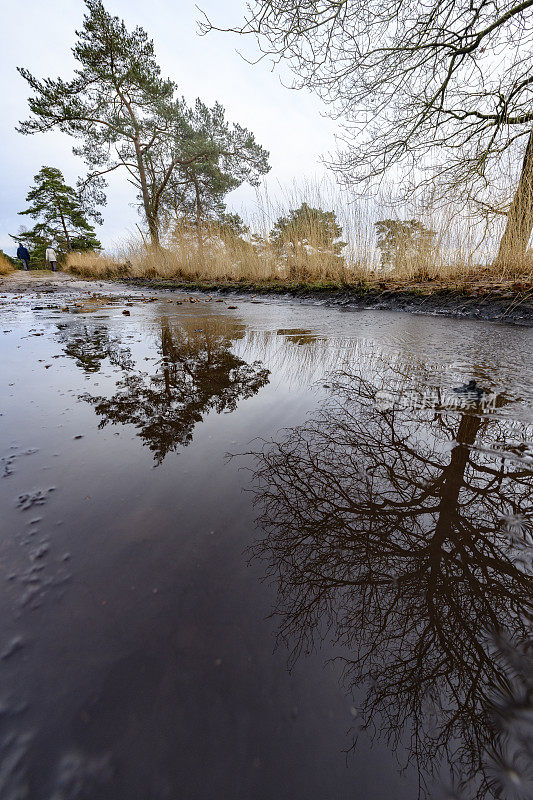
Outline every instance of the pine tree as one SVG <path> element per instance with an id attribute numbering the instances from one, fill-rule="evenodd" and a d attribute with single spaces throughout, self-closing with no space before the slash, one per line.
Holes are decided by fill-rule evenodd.
<path id="1" fill-rule="evenodd" d="M 23 67 L 18 70 L 35 92 L 28 102 L 33 116 L 19 127 L 20 133 L 29 134 L 57 129 L 81 141 L 74 153 L 83 157 L 90 171 L 80 186 L 94 198 L 103 200 L 107 174 L 120 169 L 126 170 L 131 183 L 135 186 L 153 244 L 158 246 L 163 205 L 177 174 L 190 187 L 196 177 L 195 173 L 187 174 L 193 164 L 213 165 L 214 159 L 224 166 L 227 159 L 232 159 L 232 171 L 239 176 L 239 183 L 246 179 L 252 182 L 268 170 L 268 153 L 256 144 L 252 134 L 239 126 L 233 126 L 229 138 L 222 107 L 216 105 L 211 111 L 200 103 L 190 110 L 182 98 L 176 97 L 176 83 L 163 77 L 155 56 L 154 45 L 141 27 L 128 31 L 123 20 L 109 14 L 100 0 L 85 0 L 87 11 L 73 53 L 78 65 L 73 80 L 53 79 L 39 80 Z"/>
<path id="2" fill-rule="evenodd" d="M 194 108 L 187 111 L 186 118 L 188 134 L 181 143 L 182 163 L 177 165 L 161 198 L 161 208 L 167 219 L 195 226 L 199 241 L 202 237 L 202 229 L 224 221 L 226 213 L 225 196 L 246 181 L 252 185 L 258 185 L 260 176 L 269 170 L 267 153 L 255 140 L 253 134 L 237 124 L 230 125 L 225 118 L 224 108 L 218 102 L 210 109 L 197 98 Z"/>
<path id="3" fill-rule="evenodd" d="M 414 219 L 408 220 L 400 220 L 386 219 L 375 222 L 378 246 L 381 251 L 381 267 L 398 268 L 407 261 L 421 265 L 427 265 L 431 257 L 431 253 L 436 249 L 435 239 L 436 235 L 434 231 L 425 227 L 420 221 Z"/>
<path id="4" fill-rule="evenodd" d="M 293 250 L 301 248 L 312 248 L 317 251 L 328 255 L 340 257 L 341 252 L 346 243 L 341 241 L 342 228 L 337 222 L 335 212 L 310 207 L 305 201 L 298 209 L 291 210 L 288 216 L 279 218 L 276 222 L 271 232 L 271 240 L 277 250 L 282 250 L 288 247 Z"/>
<path id="5" fill-rule="evenodd" d="M 37 222 L 31 230 L 21 230 L 18 235 L 12 237 L 17 241 L 22 242 L 33 251 L 40 253 L 52 240 L 61 251 L 100 249 L 101 245 L 95 235 L 94 227 L 88 222 L 87 217 L 91 216 L 99 221 L 99 213 L 84 206 L 75 190 L 67 185 L 60 170 L 53 167 L 43 166 L 34 178 L 34 183 L 27 195 L 26 200 L 30 206 L 19 214 L 30 217 Z"/>

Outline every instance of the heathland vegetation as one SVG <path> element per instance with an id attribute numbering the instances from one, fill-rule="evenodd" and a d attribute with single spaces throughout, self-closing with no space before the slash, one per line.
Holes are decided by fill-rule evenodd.
<path id="1" fill-rule="evenodd" d="M 64 268 L 81 275 L 159 277 L 183 281 L 231 281 L 347 284 L 389 278 L 406 281 L 532 281 L 533 265 L 529 245 L 533 224 L 533 110 L 531 106 L 531 58 L 527 54 L 533 31 L 528 15 L 532 0 L 512 8 L 500 0 L 489 5 L 456 0 L 405 5 L 394 0 L 343 0 L 312 4 L 299 0 L 281 3 L 263 0 L 249 4 L 249 16 L 237 32 L 256 36 L 264 55 L 288 60 L 298 84 L 318 93 L 346 125 L 345 148 L 331 164 L 336 188 L 304 186 L 273 204 L 259 191 L 256 216 L 245 221 L 226 210 L 226 195 L 246 181 L 256 187 L 269 169 L 269 155 L 247 128 L 227 122 L 222 105 L 186 104 L 173 80 L 162 77 L 153 43 L 143 29 L 128 30 L 123 21 L 107 12 L 101 0 L 86 0 L 87 11 L 73 51 L 78 66 L 72 79 L 38 79 L 22 66 L 19 71 L 31 87 L 30 118 L 20 126 L 21 133 L 30 134 L 57 129 L 72 136 L 88 171 L 73 190 L 57 168 L 42 167 L 27 198 L 35 227 L 14 237 L 33 249 L 37 266 L 45 238 L 56 242 Z M 98 206 L 106 203 L 106 176 L 122 170 L 136 189 L 140 220 L 138 239 L 116 244 L 112 252 L 102 252 L 89 218 L 99 223 Z M 212 26 L 206 19 L 203 29 L 206 34 Z"/>
<path id="2" fill-rule="evenodd" d="M 14 271 L 15 267 L 14 264 L 14 260 L 12 259 L 1 251 L 0 252 L 0 275 L 4 276 L 9 274 Z"/>
<path id="3" fill-rule="evenodd" d="M 180 282 L 314 285 L 345 285 L 389 281 L 463 283 L 530 282 L 533 276 L 533 265 L 528 257 L 509 265 L 492 263 L 488 241 L 479 241 L 476 220 L 456 216 L 441 209 L 410 209 L 420 217 L 402 221 L 383 215 L 383 211 L 393 214 L 394 206 L 343 202 L 343 195 L 334 196 L 333 187 L 307 187 L 300 193 L 295 191 L 281 203 L 274 205 L 264 196 L 259 196 L 254 217 L 246 225 L 239 219 L 230 224 L 219 221 L 203 222 L 200 238 L 196 226 L 183 222 L 173 224 L 157 248 L 147 241 L 132 238 L 119 244 L 113 254 L 101 252 L 71 252 L 65 257 L 64 268 L 80 276 L 158 278 Z M 336 208 L 325 213 L 322 208 Z"/>

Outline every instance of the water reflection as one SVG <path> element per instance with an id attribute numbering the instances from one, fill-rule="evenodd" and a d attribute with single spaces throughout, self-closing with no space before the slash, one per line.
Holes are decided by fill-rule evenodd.
<path id="1" fill-rule="evenodd" d="M 385 389 L 400 393 L 413 378 L 396 366 L 379 363 L 371 372 L 338 375 L 326 405 L 300 426 L 289 429 L 278 440 L 267 443 L 255 456 L 254 489 L 262 535 L 253 552 L 266 561 L 268 574 L 276 583 L 280 638 L 290 645 L 292 662 L 324 642 L 338 650 L 344 682 L 356 699 L 360 723 L 365 729 L 386 739 L 392 747 L 407 746 L 408 760 L 419 768 L 421 789 L 447 763 L 454 784 L 469 797 L 506 796 L 502 788 L 509 779 L 516 796 L 532 797 L 533 779 L 528 772 L 533 754 L 531 726 L 508 724 L 518 715 L 531 724 L 531 658 L 527 647 L 532 590 L 533 475 L 527 460 L 519 457 L 533 437 L 531 428 L 476 410 L 381 408 L 375 397 Z M 497 407 L 507 402 L 499 395 Z"/>
<path id="2" fill-rule="evenodd" d="M 291 342 L 298 345 L 309 345 L 321 340 L 321 341 L 325 341 L 316 335 L 313 331 L 306 329 L 299 329 L 281 329 L 277 330 L 277 335 L 285 337 L 287 341 Z"/>
<path id="3" fill-rule="evenodd" d="M 157 331 L 159 359 L 153 374 L 133 369 L 126 357 L 122 364 L 115 360 L 127 373 L 116 385 L 117 391 L 110 396 L 83 395 L 83 399 L 92 404 L 103 428 L 108 423 L 134 425 L 141 440 L 153 452 L 156 463 L 160 464 L 168 453 L 192 442 L 194 428 L 209 411 L 229 413 L 235 411 L 240 400 L 252 397 L 269 381 L 269 371 L 258 361 L 249 364 L 231 350 L 234 341 L 244 336 L 244 326 L 234 321 L 230 322 L 214 318 L 203 320 L 201 329 L 194 329 L 198 319 L 178 320 L 163 316 L 159 321 Z M 87 347 L 83 352 L 84 360 L 74 348 L 77 344 L 77 339 L 68 346 L 85 368 L 95 362 L 94 352 L 109 354 L 109 343 L 102 347 L 99 340 L 99 332 L 97 328 L 93 332 L 93 348 L 89 350 L 91 361 L 87 360 Z M 124 356 L 125 350 L 116 350 Z"/>
<path id="4" fill-rule="evenodd" d="M 65 324 L 58 326 L 60 333 L 60 337 L 64 342 L 64 353 L 75 360 L 76 365 L 86 373 L 94 373 L 100 370 L 103 362 L 108 358 L 112 365 L 117 366 L 123 370 L 133 369 L 133 362 L 129 348 L 121 343 L 120 337 L 111 335 L 108 327 L 96 324 L 82 324 L 73 331 L 71 327 Z"/>

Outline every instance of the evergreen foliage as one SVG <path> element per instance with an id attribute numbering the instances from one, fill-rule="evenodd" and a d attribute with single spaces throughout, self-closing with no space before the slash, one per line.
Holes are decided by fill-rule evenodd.
<path id="1" fill-rule="evenodd" d="M 337 223 L 335 211 L 324 211 L 318 208 L 312 208 L 305 202 L 297 209 L 289 211 L 288 216 L 279 218 L 273 227 L 270 238 L 275 247 L 280 251 L 288 248 L 294 251 L 299 248 L 312 248 L 325 254 L 340 257 L 341 252 L 346 243 L 340 240 L 342 233 L 342 227 Z"/>
<path id="2" fill-rule="evenodd" d="M 404 259 L 414 260 L 427 261 L 436 236 L 435 231 L 427 228 L 419 221 L 414 219 L 404 221 L 391 219 L 385 219 L 375 223 L 378 247 L 381 251 L 381 267 L 399 268 Z"/>
<path id="3" fill-rule="evenodd" d="M 76 191 L 65 183 L 64 177 L 58 168 L 44 166 L 34 177 L 34 183 L 26 197 L 28 208 L 18 213 L 22 216 L 28 216 L 37 222 L 31 230 L 21 229 L 18 235 L 11 237 L 25 245 L 30 252 L 34 264 L 43 261 L 46 248 L 52 241 L 59 251 L 66 252 L 77 250 L 81 251 L 98 249 L 102 246 L 95 235 L 94 227 L 88 222 L 88 215 L 99 220 L 99 214 L 82 203 Z"/>
<path id="4" fill-rule="evenodd" d="M 252 133 L 238 125 L 230 126 L 225 120 L 223 107 L 217 104 L 210 110 L 199 100 L 192 110 L 176 93 L 176 83 L 163 77 L 155 56 L 153 43 L 140 26 L 129 32 L 123 21 L 109 14 L 100 0 L 86 0 L 87 11 L 73 53 L 78 65 L 73 79 L 37 79 L 25 68 L 18 69 L 35 94 L 28 101 L 33 116 L 19 127 L 20 132 L 27 134 L 57 129 L 79 140 L 74 152 L 83 157 L 89 169 L 88 175 L 80 184 L 80 189 L 94 201 L 103 202 L 105 198 L 106 175 L 123 168 L 136 189 L 153 245 L 158 245 L 163 215 L 178 208 L 181 215 L 188 215 L 194 208 L 198 220 L 212 208 L 222 210 L 222 196 L 245 180 L 255 183 L 268 171 L 268 153 L 256 143 Z"/>

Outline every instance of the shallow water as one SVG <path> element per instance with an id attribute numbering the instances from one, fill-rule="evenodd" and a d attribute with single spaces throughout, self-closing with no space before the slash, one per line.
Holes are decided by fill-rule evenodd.
<path id="1" fill-rule="evenodd" d="M 510 326 L 372 311 L 346 313 L 316 305 L 247 301 L 176 303 L 177 296 L 137 293 L 81 303 L 65 289 L 63 295 L 0 297 L 2 395 L 0 413 L 1 535 L 0 546 L 0 792 L 1 798 L 155 800 L 226 798 L 406 800 L 418 797 L 533 797 L 531 769 L 531 657 L 525 646 L 530 616 L 533 459 L 531 332 Z M 452 390 L 472 379 L 489 391 L 478 402 Z"/>

